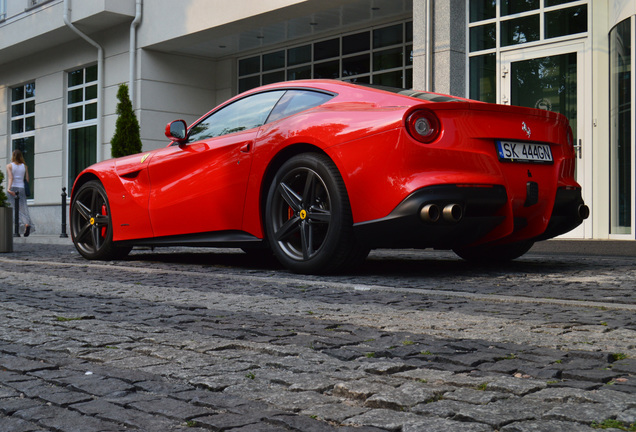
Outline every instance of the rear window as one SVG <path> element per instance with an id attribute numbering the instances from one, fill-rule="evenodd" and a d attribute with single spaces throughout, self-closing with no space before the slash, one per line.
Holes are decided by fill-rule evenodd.
<path id="1" fill-rule="evenodd" d="M 437 94 L 433 93 L 423 92 L 411 90 L 401 90 L 396 92 L 399 94 L 404 95 L 432 102 L 459 102 L 466 101 L 463 99 L 455 98 L 450 96 Z"/>
<path id="2" fill-rule="evenodd" d="M 279 101 L 271 113 L 267 121 L 268 122 L 272 122 L 320 105 L 331 99 L 333 95 L 315 91 L 297 89 L 293 89 L 287 91 L 283 97 Z"/>
<path id="3" fill-rule="evenodd" d="M 362 86 L 373 88 L 390 92 L 411 97 L 420 99 L 432 102 L 462 102 L 467 101 L 464 99 L 456 98 L 451 96 L 419 91 L 400 88 L 394 87 L 370 84 L 357 83 Z"/>

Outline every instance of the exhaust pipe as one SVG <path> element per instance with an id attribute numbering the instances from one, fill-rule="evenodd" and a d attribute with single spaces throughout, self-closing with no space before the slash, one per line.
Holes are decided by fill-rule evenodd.
<path id="1" fill-rule="evenodd" d="M 588 218 L 590 214 L 590 211 L 588 206 L 584 204 L 580 204 L 577 209 L 577 213 L 580 219 L 584 220 Z"/>
<path id="2" fill-rule="evenodd" d="M 435 223 L 439 221 L 441 213 L 439 206 L 435 204 L 426 204 L 420 211 L 420 216 L 423 221 L 429 223 Z"/>
<path id="3" fill-rule="evenodd" d="M 458 204 L 449 204 L 444 207 L 442 214 L 443 218 L 448 222 L 456 223 L 460 221 L 463 217 L 463 211 L 462 207 Z"/>

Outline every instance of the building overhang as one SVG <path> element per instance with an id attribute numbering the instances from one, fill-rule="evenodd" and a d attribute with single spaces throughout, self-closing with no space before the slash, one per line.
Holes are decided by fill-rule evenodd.
<path id="1" fill-rule="evenodd" d="M 193 29 L 171 36 L 171 29 L 163 33 L 154 33 L 159 39 L 147 39 L 141 36 L 139 47 L 163 52 L 204 57 L 213 59 L 239 55 L 250 50 L 263 50 L 288 42 L 311 38 L 315 39 L 343 28 L 364 27 L 392 19 L 399 19 L 412 15 L 413 0 L 306 0 L 304 1 L 288 2 L 285 6 L 263 12 L 245 11 L 242 16 L 236 16 L 236 8 L 230 1 L 214 7 L 232 7 L 236 19 L 207 27 L 193 25 Z M 169 27 L 170 23 L 165 17 L 158 17 L 158 20 L 166 20 L 165 25 Z M 226 15 L 222 11 L 217 11 L 220 17 Z M 152 25 L 162 25 L 154 20 Z M 148 17 L 144 10 L 144 20 Z M 181 11 L 187 15 L 189 11 Z"/>
<path id="2" fill-rule="evenodd" d="M 0 64 L 4 64 L 80 38 L 66 26 L 63 20 L 64 12 L 64 1 L 56 0 L 33 7 L 0 23 Z M 135 3 L 127 0 L 76 0 L 71 2 L 72 7 L 71 20 L 77 27 L 88 34 L 96 33 L 130 21 L 135 17 Z"/>

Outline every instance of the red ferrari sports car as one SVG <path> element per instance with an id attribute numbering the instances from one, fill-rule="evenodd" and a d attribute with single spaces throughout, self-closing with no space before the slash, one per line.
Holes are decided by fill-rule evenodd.
<path id="1" fill-rule="evenodd" d="M 77 177 L 72 192 L 70 219 L 72 237 L 77 250 L 88 259 L 113 259 L 125 256 L 134 245 L 163 246 L 181 245 L 239 247 L 248 252 L 269 251 L 288 269 L 302 274 L 341 271 L 363 261 L 372 248 L 428 248 L 451 249 L 467 260 L 510 260 L 525 254 L 536 241 L 552 238 L 578 226 L 590 214 L 574 176 L 575 159 L 572 132 L 564 115 L 541 110 L 490 104 L 431 93 L 382 89 L 329 80 L 310 80 L 279 83 L 256 88 L 228 100 L 188 127 L 182 119 L 166 126 L 167 147 L 136 155 L 103 161 L 87 168 Z"/>

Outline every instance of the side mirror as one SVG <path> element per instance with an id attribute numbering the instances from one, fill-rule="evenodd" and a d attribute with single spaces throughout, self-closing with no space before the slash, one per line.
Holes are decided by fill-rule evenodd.
<path id="1" fill-rule="evenodd" d="M 165 131 L 165 135 L 170 139 L 177 142 L 177 143 L 182 144 L 186 141 L 187 137 L 187 126 L 185 120 L 175 120 L 167 125 Z"/>

